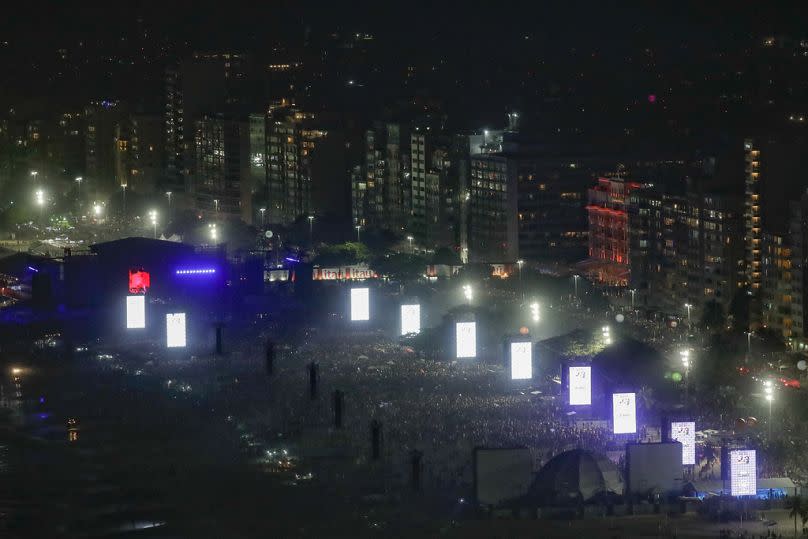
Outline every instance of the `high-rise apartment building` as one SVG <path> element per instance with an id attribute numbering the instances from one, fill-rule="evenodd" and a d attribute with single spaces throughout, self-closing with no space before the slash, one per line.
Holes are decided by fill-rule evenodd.
<path id="1" fill-rule="evenodd" d="M 195 151 L 195 170 L 192 194 L 195 209 L 210 218 L 239 218 L 250 225 L 254 218 L 252 207 L 252 186 L 250 168 L 249 124 L 245 118 L 218 113 L 216 114 L 204 114 L 196 124 Z"/>
<path id="2" fill-rule="evenodd" d="M 744 218 L 745 255 L 746 267 L 746 281 L 753 295 L 758 296 L 762 284 L 762 245 L 763 237 L 761 203 L 761 151 L 756 147 L 754 139 L 747 139 L 744 141 L 745 181 Z"/>
<path id="3" fill-rule="evenodd" d="M 337 219 L 349 221 L 351 214 L 351 190 L 348 167 L 345 159 L 346 147 L 343 134 L 333 127 L 333 123 L 317 115 L 292 108 L 283 108 L 272 112 L 267 124 L 267 142 L 266 157 L 269 195 L 266 219 L 270 223 L 289 224 L 302 217 L 329 215 Z"/>
<path id="4" fill-rule="evenodd" d="M 103 100 L 105 101 L 94 101 L 85 107 L 85 176 L 86 185 L 95 192 L 109 194 L 117 191 L 120 187 L 116 167 L 117 137 L 119 128 L 126 115 L 123 105 L 116 101 Z"/>
<path id="5" fill-rule="evenodd" d="M 637 302 L 667 313 L 682 316 L 685 312 L 685 304 L 691 305 L 691 316 L 698 316 L 705 302 L 716 300 L 727 313 L 734 296 L 744 284 L 745 269 L 742 230 L 743 224 L 740 198 L 733 194 L 704 191 L 700 184 L 690 186 L 684 195 L 672 195 L 648 184 L 645 188 L 632 190 L 628 198 L 629 260 L 631 274 L 629 285 L 637 294 Z"/>
<path id="6" fill-rule="evenodd" d="M 792 304 L 793 299 L 792 280 L 792 252 L 789 238 L 779 235 L 766 233 L 763 238 L 763 246 L 762 267 L 763 281 L 761 302 L 762 310 L 762 325 L 772 330 L 786 343 L 790 343 L 794 336 Z"/>
<path id="7" fill-rule="evenodd" d="M 174 192 L 191 191 L 192 174 L 194 170 L 196 123 L 206 113 L 245 103 L 251 92 L 252 65 L 249 56 L 235 53 L 196 53 L 191 56 L 167 68 L 165 75 L 165 99 L 164 132 L 167 187 Z"/>
<path id="8" fill-rule="evenodd" d="M 629 216 L 628 207 L 631 191 L 639 189 L 643 186 L 635 182 L 628 182 L 618 177 L 612 178 L 599 178 L 597 184 L 588 190 L 588 202 L 586 208 L 588 219 L 588 260 L 586 264 L 587 273 L 592 276 L 599 282 L 615 286 L 627 286 L 630 278 L 629 235 Z"/>
<path id="9" fill-rule="evenodd" d="M 411 173 L 410 218 L 407 230 L 421 246 L 431 249 L 439 247 L 449 247 L 459 252 L 465 247 L 466 233 L 466 222 L 463 207 L 466 203 L 465 196 L 467 192 L 469 155 L 468 150 L 468 136 L 452 136 L 417 127 L 411 134 Z"/>
<path id="10" fill-rule="evenodd" d="M 152 114 L 133 114 L 130 119 L 130 129 L 131 149 L 134 166 L 134 170 L 131 180 L 131 187 L 134 192 L 152 193 L 156 190 L 163 175 L 164 169 L 163 119 L 160 115 Z"/>
<path id="11" fill-rule="evenodd" d="M 470 223 L 469 248 L 473 253 L 473 244 L 477 241 L 477 249 L 481 247 L 474 235 L 480 233 L 486 222 L 492 220 L 509 233 L 490 238 L 500 244 L 500 256 L 507 252 L 527 261 L 573 262 L 586 257 L 588 228 L 585 208 L 586 192 L 596 174 L 601 168 L 593 158 L 571 157 L 574 153 L 561 148 L 544 145 L 531 145 L 518 141 L 517 133 L 505 132 L 497 152 L 471 155 L 471 170 L 469 216 Z M 508 183 L 488 182 L 486 176 L 497 176 L 497 172 L 505 172 L 503 179 L 515 177 L 516 223 L 516 246 L 511 248 L 512 239 L 509 228 L 512 218 L 490 210 L 474 195 L 489 196 L 479 187 L 507 188 Z M 489 249 L 494 245 L 486 240 Z M 479 212 L 488 212 L 487 217 Z M 509 247 L 503 251 L 506 242 Z"/>
<path id="12" fill-rule="evenodd" d="M 469 261 L 474 262 L 515 262 L 519 257 L 519 248 L 517 174 L 517 162 L 503 153 L 474 155 L 471 159 L 469 193 Z"/>
<path id="13" fill-rule="evenodd" d="M 404 124 L 393 122 L 377 122 L 372 128 L 366 131 L 365 136 L 364 180 L 355 184 L 353 198 L 357 207 L 353 213 L 363 215 L 364 222 L 355 222 L 358 225 L 403 233 L 407 225 L 411 208 L 411 139 L 409 130 Z"/>

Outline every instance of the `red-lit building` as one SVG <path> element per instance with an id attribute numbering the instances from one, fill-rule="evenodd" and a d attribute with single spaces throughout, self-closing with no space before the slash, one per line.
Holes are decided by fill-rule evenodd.
<path id="1" fill-rule="evenodd" d="M 579 265 L 591 280 L 614 286 L 627 286 L 630 277 L 629 254 L 629 226 L 627 206 L 630 192 L 643 186 L 639 183 L 627 182 L 620 178 L 599 178 L 597 185 L 588 190 L 588 203 L 586 207 L 588 218 L 589 237 L 588 252 L 589 258 Z"/>

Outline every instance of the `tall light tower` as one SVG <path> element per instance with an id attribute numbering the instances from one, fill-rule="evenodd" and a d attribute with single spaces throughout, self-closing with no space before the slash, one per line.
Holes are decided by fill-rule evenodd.
<path id="1" fill-rule="evenodd" d="M 769 438 L 771 441 L 772 421 L 772 413 L 773 391 L 773 386 L 771 380 L 767 380 L 763 382 L 764 386 L 764 390 L 765 398 L 768 403 L 769 410 L 768 433 Z"/>
<path id="2" fill-rule="evenodd" d="M 157 214 L 156 210 L 152 210 L 148 213 L 151 221 L 152 226 L 153 224 L 154 239 L 156 239 L 157 225 Z"/>
<path id="3" fill-rule="evenodd" d="M 35 193 L 35 200 L 36 204 L 39 208 L 40 212 L 40 222 L 43 218 L 43 213 L 45 202 L 45 192 L 41 189 L 37 189 Z"/>

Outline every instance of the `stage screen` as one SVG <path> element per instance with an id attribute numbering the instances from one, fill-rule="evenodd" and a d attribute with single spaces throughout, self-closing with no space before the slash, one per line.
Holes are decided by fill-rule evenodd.
<path id="1" fill-rule="evenodd" d="M 476 358 L 476 322 L 458 322 L 456 325 L 456 358 Z"/>
<path id="2" fill-rule="evenodd" d="M 756 450 L 733 450 L 729 452 L 730 466 L 731 496 L 738 496 L 757 495 L 756 472 Z"/>
<path id="3" fill-rule="evenodd" d="M 351 291 L 351 303 L 350 307 L 351 311 L 351 321 L 369 321 L 369 288 L 353 288 Z"/>
<path id="4" fill-rule="evenodd" d="M 141 295 L 132 295 L 126 297 L 126 309 L 127 329 L 141 329 L 145 328 L 145 296 Z"/>
<path id="5" fill-rule="evenodd" d="M 511 375 L 511 380 L 520 380 L 531 379 L 533 375 L 532 370 L 532 342 L 511 342 L 510 347 Z"/>
<path id="6" fill-rule="evenodd" d="M 131 294 L 143 294 L 147 292 L 150 286 L 150 275 L 148 272 L 141 270 L 136 271 L 130 270 L 129 273 L 129 290 Z"/>
<path id="7" fill-rule="evenodd" d="M 186 347 L 186 322 L 185 313 L 170 313 L 166 315 L 167 341 L 167 347 Z"/>
<path id="8" fill-rule="evenodd" d="M 614 434 L 623 434 L 636 433 L 636 397 L 635 393 L 615 393 L 613 396 L 613 430 Z"/>
<path id="9" fill-rule="evenodd" d="M 569 369 L 569 405 L 591 405 L 591 366 L 571 366 Z"/>
<path id="10" fill-rule="evenodd" d="M 416 334 L 420 332 L 420 305 L 416 304 L 412 304 L 410 305 L 401 305 L 401 335 L 404 335 L 414 333 Z"/>
<path id="11" fill-rule="evenodd" d="M 682 443 L 682 465 L 695 465 L 695 422 L 671 422 L 671 439 Z"/>

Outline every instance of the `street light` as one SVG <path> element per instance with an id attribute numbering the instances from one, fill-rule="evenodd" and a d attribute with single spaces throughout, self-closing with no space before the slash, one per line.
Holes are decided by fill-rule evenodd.
<path id="1" fill-rule="evenodd" d="M 35 201 L 40 210 L 40 222 L 43 218 L 43 213 L 45 202 L 45 195 L 43 189 L 38 189 L 35 193 Z"/>
<path id="2" fill-rule="evenodd" d="M 156 240 L 157 222 L 157 214 L 156 210 L 151 210 L 149 213 L 150 220 L 154 230 L 154 237 Z"/>
<path id="3" fill-rule="evenodd" d="M 465 299 L 470 303 L 472 301 L 473 297 L 473 290 L 471 285 L 469 284 L 465 284 L 462 288 L 464 295 Z"/>
<path id="4" fill-rule="evenodd" d="M 264 207 L 259 208 L 259 210 L 261 217 L 261 226 L 263 227 L 265 223 L 265 216 L 266 208 Z"/>
<path id="5" fill-rule="evenodd" d="M 313 243 L 313 225 L 314 215 L 308 215 L 309 227 L 309 238 L 310 244 Z"/>
<path id="6" fill-rule="evenodd" d="M 773 388 L 772 383 L 769 379 L 764 382 L 764 387 L 765 399 L 767 400 L 769 407 L 769 416 L 768 429 L 769 439 L 771 439 L 772 410 L 773 394 Z"/>
<path id="7" fill-rule="evenodd" d="M 610 327 L 608 326 L 603 326 L 602 329 L 602 334 L 604 341 L 606 345 L 610 345 L 612 341 L 611 342 L 610 331 Z"/>
<path id="8" fill-rule="evenodd" d="M 171 201 L 172 191 L 168 191 L 164 194 L 166 194 L 168 201 L 168 212 L 169 218 L 170 220 L 172 206 L 171 205 Z"/>
<path id="9" fill-rule="evenodd" d="M 356 225 L 355 227 L 357 234 L 357 243 L 360 243 L 360 225 Z"/>
<path id="10" fill-rule="evenodd" d="M 97 202 L 95 202 L 93 206 L 93 212 L 96 218 L 100 217 L 103 210 L 102 206 Z"/>
<path id="11" fill-rule="evenodd" d="M 407 237 L 408 243 L 409 241 L 410 252 L 413 253 L 413 242 L 414 238 L 412 235 L 408 235 Z"/>
<path id="12" fill-rule="evenodd" d="M 123 215 L 125 218 L 126 214 L 126 192 L 127 184 L 123 183 L 125 184 L 121 184 L 122 192 L 123 192 L 122 201 Z"/>
<path id="13" fill-rule="evenodd" d="M 689 377 L 690 359 L 689 355 L 691 351 L 688 349 L 684 349 L 680 351 L 681 360 L 685 369 L 685 405 L 688 401 L 689 387 Z"/>
<path id="14" fill-rule="evenodd" d="M 636 289 L 632 289 L 630 290 L 631 296 L 631 310 L 634 311 L 635 309 L 635 297 Z"/>
<path id="15" fill-rule="evenodd" d="M 215 242 L 218 238 L 218 233 L 217 228 L 215 223 L 208 224 L 209 228 L 209 232 L 211 240 Z"/>
<path id="16" fill-rule="evenodd" d="M 521 282 L 522 276 L 522 267 L 524 263 L 524 260 L 520 259 L 516 261 L 518 267 L 519 273 L 519 279 Z"/>
<path id="17" fill-rule="evenodd" d="M 531 316 L 533 322 L 538 323 L 540 320 L 540 313 L 539 304 L 538 302 L 534 302 L 530 304 Z"/>
<path id="18" fill-rule="evenodd" d="M 573 275 L 574 285 L 574 294 L 576 301 L 578 297 L 578 280 L 580 276 L 576 274 Z"/>
<path id="19" fill-rule="evenodd" d="M 746 333 L 745 331 L 747 338 L 747 346 L 748 344 L 747 352 L 747 356 L 751 357 L 751 337 L 753 332 L 751 331 L 747 331 Z"/>
<path id="20" fill-rule="evenodd" d="M 688 303 L 687 303 L 684 305 L 687 310 L 688 324 L 689 327 L 691 324 L 691 311 L 692 305 Z"/>
<path id="21" fill-rule="evenodd" d="M 219 210 L 219 201 L 218 199 L 214 199 L 213 202 L 214 202 L 215 210 L 216 214 L 218 214 Z"/>

